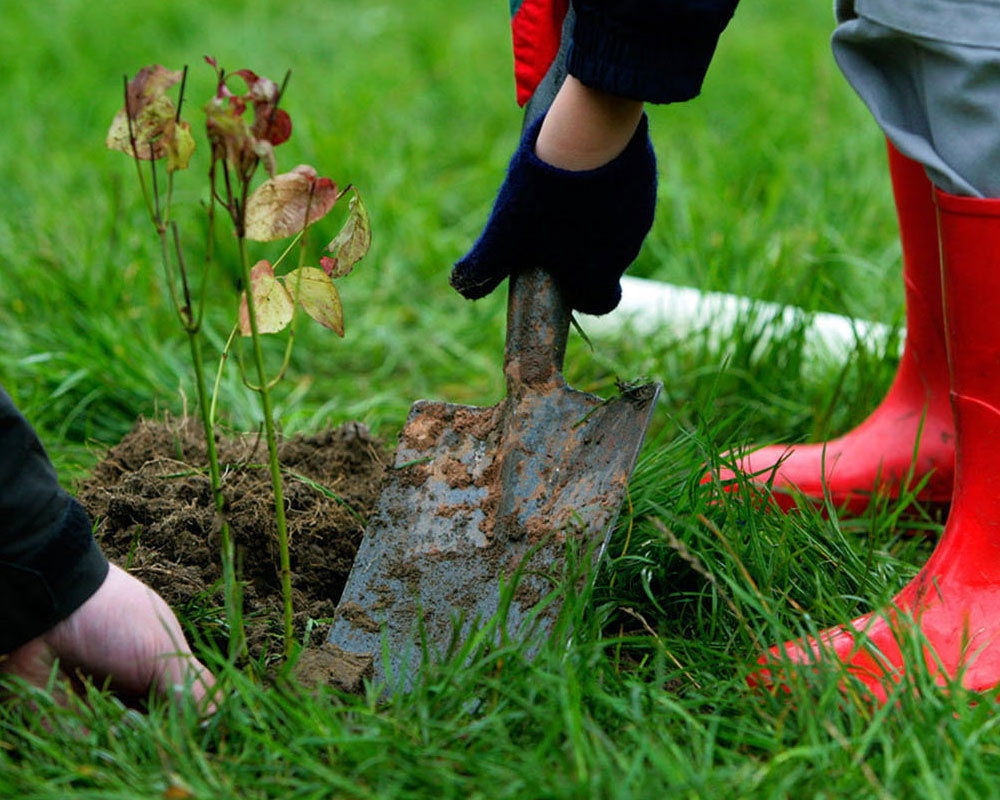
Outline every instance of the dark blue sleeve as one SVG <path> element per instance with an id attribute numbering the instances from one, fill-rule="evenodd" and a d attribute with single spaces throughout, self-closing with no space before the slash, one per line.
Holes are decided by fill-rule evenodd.
<path id="1" fill-rule="evenodd" d="M 567 62 L 567 71 L 586 85 L 618 95 L 654 103 L 668 103 L 689 100 L 698 94 L 721 33 L 734 13 L 738 0 L 572 0 L 576 17 Z"/>
<path id="2" fill-rule="evenodd" d="M 0 386 L 0 654 L 9 652 L 51 628 L 74 611 L 97 590 L 107 575 L 108 565 L 93 536 L 91 522 L 81 506 L 60 487 L 54 469 L 35 432 Z"/>

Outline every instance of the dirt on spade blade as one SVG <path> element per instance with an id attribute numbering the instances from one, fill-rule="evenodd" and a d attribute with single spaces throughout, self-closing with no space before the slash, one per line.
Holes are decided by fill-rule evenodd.
<path id="1" fill-rule="evenodd" d="M 174 607 L 184 607 L 196 599 L 201 607 L 222 606 L 219 525 L 207 472 L 206 447 L 199 422 L 140 420 L 119 444 L 109 450 L 87 481 L 78 488 L 77 496 L 97 523 L 96 535 L 109 558 L 155 589 Z M 332 683 L 350 691 L 358 688 L 370 665 L 342 657 L 325 643 L 327 624 L 339 600 L 391 456 L 362 424 L 350 423 L 312 436 L 293 436 L 279 444 L 290 546 L 296 636 L 300 642 L 309 626 L 311 644 L 299 662 L 298 678 L 304 683 Z M 260 435 L 218 437 L 217 445 L 227 506 L 226 515 L 237 551 L 237 571 L 244 584 L 244 608 L 250 657 L 281 652 L 282 622 L 278 547 L 266 443 Z"/>

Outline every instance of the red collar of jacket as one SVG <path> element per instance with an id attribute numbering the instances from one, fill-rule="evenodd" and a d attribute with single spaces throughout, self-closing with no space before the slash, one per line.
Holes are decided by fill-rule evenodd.
<path id="1" fill-rule="evenodd" d="M 522 106 L 528 101 L 554 61 L 560 46 L 562 25 L 569 6 L 569 0 L 512 0 L 512 28 L 518 105 Z"/>

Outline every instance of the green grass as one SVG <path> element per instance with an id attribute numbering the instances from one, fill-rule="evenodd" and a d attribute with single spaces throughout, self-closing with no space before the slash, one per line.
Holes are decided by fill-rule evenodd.
<path id="1" fill-rule="evenodd" d="M 862 520 L 823 520 L 817 514 L 765 515 L 740 492 L 716 503 L 712 488 L 698 485 L 704 463 L 743 441 L 814 439 L 850 427 L 878 401 L 894 372 L 893 358 L 859 347 L 845 365 L 808 362 L 800 329 L 762 343 L 749 325 L 723 340 L 626 331 L 591 351 L 575 337 L 567 357 L 567 378 L 579 388 L 610 394 L 616 377 L 654 376 L 666 384 L 661 406 L 631 487 L 632 513 L 624 515 L 592 595 L 569 594 L 562 626 L 530 664 L 523 645 L 459 655 L 421 678 L 416 693 L 386 703 L 253 683 L 217 664 L 229 693 L 218 714 L 203 725 L 186 711 L 160 706 L 141 716 L 94 691 L 86 708 L 59 710 L 43 696 L 0 710 L 0 796 L 15 798 L 160 798 L 171 785 L 200 798 L 441 797 L 624 797 L 995 796 L 1000 744 L 993 703 L 932 686 L 919 674 L 881 711 L 838 691 L 837 675 L 819 674 L 776 699 L 747 689 L 745 679 L 762 646 L 846 620 L 889 598 L 928 553 L 928 543 L 898 530 L 896 505 L 887 503 Z M 173 320 L 128 160 L 103 148 L 103 135 L 120 102 L 121 76 L 147 63 L 192 64 L 188 116 L 196 126 L 212 80 L 202 54 L 277 78 L 294 69 L 286 105 L 297 127 L 278 155 L 284 169 L 305 161 L 366 193 L 376 234 L 372 253 L 342 285 L 348 328 L 344 342 L 306 325 L 278 402 L 285 429 L 293 432 L 360 418 L 391 439 L 417 397 L 489 405 L 502 395 L 503 293 L 471 305 L 447 288 L 447 270 L 478 233 L 517 135 L 505 3 L 310 3 L 123 3 L 59 1 L 6 8 L 0 32 L 8 116 L 0 142 L 0 381 L 38 428 L 67 484 L 90 470 L 102 446 L 115 443 L 139 414 L 180 413 L 193 402 L 183 337 Z M 826 43 L 833 23 L 825 4 L 745 3 L 724 38 L 699 100 L 649 111 L 661 169 L 659 216 L 633 273 L 897 324 L 902 319 L 899 255 L 881 137 L 835 68 Z M 208 332 L 218 347 L 235 309 L 235 250 L 222 234 Z M 256 428 L 257 412 L 230 370 L 221 397 L 229 425 Z M 199 249 L 201 185 L 182 183 L 177 206 L 187 244 Z"/>

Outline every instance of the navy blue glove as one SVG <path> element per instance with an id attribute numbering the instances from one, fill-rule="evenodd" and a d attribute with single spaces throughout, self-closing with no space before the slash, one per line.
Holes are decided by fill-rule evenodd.
<path id="1" fill-rule="evenodd" d="M 513 270 L 540 265 L 552 274 L 571 308 L 589 314 L 606 314 L 617 306 L 621 298 L 620 277 L 635 258 L 653 222 L 656 197 L 656 162 L 648 131 L 648 121 L 644 114 L 634 135 L 622 153 L 606 165 L 588 171 L 568 171 L 551 166 L 535 156 L 535 144 L 543 118 L 538 119 L 526 131 L 512 158 L 484 231 L 469 252 L 453 267 L 450 284 L 466 298 L 478 299 L 492 292 Z"/>

